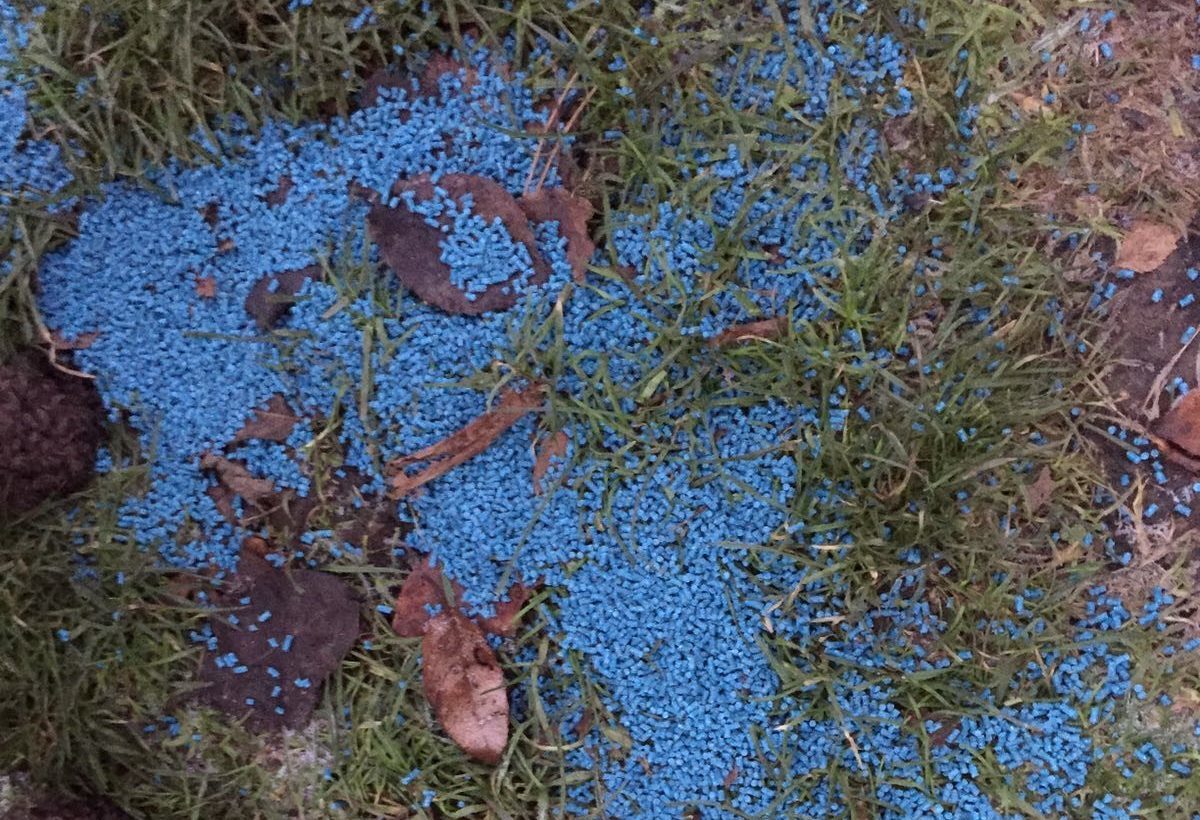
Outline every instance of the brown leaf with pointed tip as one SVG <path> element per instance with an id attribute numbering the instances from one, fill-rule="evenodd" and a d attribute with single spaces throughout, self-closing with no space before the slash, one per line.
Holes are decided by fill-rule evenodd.
<path id="1" fill-rule="evenodd" d="M 1194 390 L 1189 392 L 1172 407 L 1169 412 L 1154 423 L 1152 432 L 1167 442 L 1171 447 L 1176 448 L 1186 460 L 1181 463 L 1195 470 L 1195 460 L 1200 458 L 1200 390 Z M 1165 454 L 1171 457 L 1171 451 L 1169 447 Z"/>
<path id="2" fill-rule="evenodd" d="M 551 466 L 553 459 L 560 459 L 566 456 L 569 440 L 564 430 L 544 436 L 535 443 L 535 460 L 532 473 L 534 493 L 539 495 L 542 491 L 542 482 Z"/>
<path id="3" fill-rule="evenodd" d="M 451 608 L 445 594 L 445 575 L 427 559 L 417 564 L 405 579 L 395 602 L 392 623 L 394 631 L 402 637 L 420 637 L 433 616 L 427 611 L 426 606 L 440 606 L 444 611 Z M 451 587 L 455 600 L 462 600 L 463 588 L 456 582 L 451 580 Z"/>
<path id="4" fill-rule="evenodd" d="M 508 600 L 496 602 L 494 606 L 495 612 L 493 616 L 480 620 L 480 625 L 486 632 L 502 637 L 511 637 L 515 634 L 520 621 L 520 616 L 531 596 L 531 590 L 518 581 L 510 589 L 507 596 Z"/>
<path id="5" fill-rule="evenodd" d="M 442 232 L 401 202 L 394 209 L 377 202 L 368 214 L 368 229 L 384 261 L 401 283 L 423 301 L 448 312 L 470 315 L 511 308 L 520 297 L 509 282 L 493 284 L 471 298 L 450 281 L 450 267 L 441 261 Z M 529 253 L 533 269 L 526 281 L 531 285 L 541 284 L 549 280 L 550 268 L 538 251 L 535 237 L 527 219 L 514 198 L 499 184 L 485 177 L 463 174 L 448 174 L 436 183 L 458 202 L 468 193 L 472 196 L 472 212 L 487 221 L 499 218 L 514 241 L 524 243 Z M 394 198 L 411 191 L 418 200 L 433 198 L 435 186 L 431 178 L 425 174 L 397 182 L 391 190 Z"/>
<path id="6" fill-rule="evenodd" d="M 49 335 L 51 343 L 56 350 L 79 350 L 86 349 L 92 345 L 100 336 L 100 331 L 93 331 L 82 333 L 77 336 L 72 340 L 68 340 L 57 331 L 50 331 Z"/>
<path id="7" fill-rule="evenodd" d="M 270 545 L 261 539 L 247 539 L 243 544 L 236 573 L 226 578 L 214 596 L 214 604 L 238 615 L 240 625 L 223 618 L 212 618 L 212 629 L 220 648 L 206 653 L 198 676 L 204 685 L 194 696 L 240 719 L 244 718 L 251 729 L 258 732 L 306 726 L 319 699 L 323 683 L 338 667 L 358 639 L 360 630 L 360 603 L 350 585 L 337 575 L 297 567 L 276 569 L 264 558 Z M 217 656 L 232 651 L 251 671 L 240 675 L 235 667 L 215 665 Z M 269 610 L 270 620 L 258 623 L 257 616 Z M 278 678 L 265 674 L 266 667 L 275 667 Z M 294 686 L 296 679 L 308 679 L 309 686 Z M 293 639 L 287 651 L 282 645 L 289 634 Z"/>
<path id="8" fill-rule="evenodd" d="M 516 201 L 531 222 L 557 221 L 559 233 L 567 242 L 567 258 L 576 281 L 582 281 L 585 277 L 588 265 L 595 251 L 596 247 L 588 232 L 588 222 L 594 210 L 590 202 L 561 188 L 544 188 L 521 197 Z"/>
<path id="9" fill-rule="evenodd" d="M 244 465 L 210 453 L 206 453 L 201 457 L 200 468 L 215 472 L 220 482 L 229 489 L 247 501 L 257 503 L 269 500 L 277 491 L 272 480 L 254 477 Z"/>
<path id="10" fill-rule="evenodd" d="M 507 743 L 508 731 L 508 706 L 503 673 L 480 628 L 459 612 L 437 614 L 427 625 L 422 642 L 424 691 L 440 723 L 452 740 L 471 758 L 493 765 L 499 762 Z"/>
<path id="11" fill-rule="evenodd" d="M 215 277 L 209 276 L 198 276 L 195 280 L 195 290 L 198 296 L 207 299 L 212 299 L 216 297 L 217 293 L 217 283 Z"/>
<path id="12" fill-rule="evenodd" d="M 544 390 L 543 386 L 535 384 L 518 390 L 504 390 L 494 407 L 446 438 L 431 446 L 406 456 L 395 459 L 388 463 L 390 494 L 395 498 L 400 498 L 481 453 L 504 432 L 510 428 L 526 414 L 540 405 Z M 428 466 L 412 476 L 404 468 L 417 462 L 429 462 Z"/>
<path id="13" fill-rule="evenodd" d="M 255 410 L 253 415 L 233 437 L 232 442 L 239 443 L 253 439 L 273 441 L 281 443 L 285 442 L 299 420 L 288 405 L 286 400 L 280 393 L 271 396 L 266 405 Z"/>
<path id="14" fill-rule="evenodd" d="M 1147 220 L 1139 219 L 1134 222 L 1122 240 L 1114 263 L 1116 268 L 1133 270 L 1139 274 L 1155 270 L 1170 256 L 1180 241 L 1178 232 L 1167 226 Z"/>
<path id="15" fill-rule="evenodd" d="M 783 316 L 764 319 L 735 325 L 715 335 L 708 340 L 708 344 L 712 347 L 724 347 L 740 343 L 744 341 L 760 339 L 777 339 L 785 333 L 787 328 L 787 321 Z"/>
<path id="16" fill-rule="evenodd" d="M 1036 513 L 1049 502 L 1053 495 L 1054 489 L 1054 482 L 1050 467 L 1046 465 L 1041 470 L 1034 481 L 1025 488 L 1030 513 Z"/>

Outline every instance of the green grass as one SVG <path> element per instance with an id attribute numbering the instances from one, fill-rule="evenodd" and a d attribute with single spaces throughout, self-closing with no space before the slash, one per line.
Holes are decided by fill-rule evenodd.
<path id="1" fill-rule="evenodd" d="M 961 697 L 962 684 L 1003 690 L 1018 670 L 1064 642 L 1084 588 L 1108 572 L 1078 546 L 1109 512 L 1091 504 L 1097 473 L 1073 407 L 1103 407 L 1094 376 L 1103 367 L 1103 352 L 1080 351 L 1044 307 L 1057 298 L 1085 337 L 1096 330 L 1077 309 L 1088 294 L 1061 279 L 1061 263 L 1044 255 L 1045 219 L 1008 199 L 1007 172 L 1062 166 L 1071 115 L 1014 125 L 1007 93 L 1036 77 L 1038 62 L 1025 45 L 1066 3 L 929 1 L 916 4 L 929 26 L 911 42 L 921 161 L 933 167 L 949 159 L 958 76 L 997 95 L 983 110 L 973 152 L 995 139 L 975 183 L 880 233 L 826 285 L 834 316 L 776 339 L 714 351 L 678 330 L 703 314 L 709 293 L 681 299 L 674 281 L 637 297 L 657 326 L 641 382 L 626 395 L 600 373 L 575 400 L 554 395 L 546 425 L 622 429 L 643 463 L 672 453 L 642 432 L 674 408 L 772 399 L 817 404 L 842 387 L 873 412 L 869 423 L 852 416 L 846 431 L 782 444 L 796 450 L 804 481 L 848 480 L 857 499 L 828 524 L 855 534 L 855 549 L 835 568 L 853 581 L 848 613 L 863 612 L 908 566 L 898 559 L 895 544 L 923 544 L 939 551 L 951 574 L 930 573 L 926 593 L 934 603 L 956 599 L 948 631 L 929 652 L 970 649 L 978 661 L 898 681 L 899 701 L 915 715 L 975 714 L 987 708 Z M 107 476 L 87 493 L 0 535 L 0 734 L 0 770 L 19 768 L 69 791 L 104 793 L 144 817 L 278 817 L 340 802 L 353 817 L 435 816 L 420 805 L 428 788 L 440 817 L 566 817 L 562 786 L 588 783 L 591 773 L 566 766 L 557 718 L 579 707 L 566 693 L 573 682 L 619 752 L 622 732 L 578 657 L 568 670 L 552 668 L 553 644 L 542 610 L 503 654 L 511 680 L 527 681 L 531 706 L 499 770 L 473 765 L 437 730 L 420 690 L 419 642 L 394 637 L 374 611 L 401 578 L 353 563 L 334 567 L 363 591 L 375 649 L 354 651 L 330 683 L 311 734 L 271 743 L 206 712 L 185 709 L 179 738 L 143 733 L 187 688 L 198 658 L 184 634 L 202 615 L 170 592 L 169 579 L 121 536 L 113 510 L 123 493 L 138 490 L 138 471 Z M 838 105 L 807 143 L 764 147 L 761 135 L 787 129 L 777 120 L 738 113 L 715 93 L 711 61 L 735 43 L 765 42 L 770 21 L 738 30 L 729 24 L 743 6 L 706 0 L 680 8 L 670 31 L 657 19 L 643 25 L 663 40 L 656 48 L 631 33 L 638 21 L 619 3 L 569 14 L 553 0 L 518 0 L 511 9 L 455 2 L 445 7 L 442 24 L 399 3 L 357 34 L 345 30 L 351 2 L 289 15 L 283 2 L 214 0 L 145 3 L 121 0 L 110 8 L 139 23 L 125 29 L 69 3 L 52 3 L 28 59 L 41 67 L 32 98 L 43 108 L 37 130 L 83 151 L 72 161 L 83 187 L 113 176 L 140 177 L 148 163 L 212 158 L 191 136 L 232 112 L 253 126 L 269 116 L 300 118 L 347 112 L 362 77 L 392 58 L 385 43 L 432 43 L 567 30 L 548 57 L 522 64 L 535 88 L 554 89 L 556 68 L 593 94 L 576 127 L 588 162 L 583 185 L 601 207 L 597 240 L 609 239 L 611 211 L 631 206 L 628 192 L 644 182 L 666 201 L 704 203 L 712 187 L 680 181 L 674 156 L 661 150 L 662 121 L 625 122 L 621 82 L 641 101 L 682 100 L 672 107 L 695 132 L 695 145 L 723 149 L 729 142 L 783 165 L 803 153 L 835 154 L 834 137 L 850 129 L 851 106 Z M 0 246 L 15 265 L 0 283 L 0 354 L 40 338 L 31 276 L 42 253 L 70 235 L 71 226 L 32 204 L 8 212 L 9 235 Z M 763 648 L 783 681 L 777 705 L 779 725 L 838 715 L 829 688 L 841 671 L 832 660 L 803 655 L 782 639 L 768 639 Z M 584 373 L 552 314 L 513 323 L 511 355 L 470 383 L 489 390 L 512 378 Z M 1177 659 L 1175 676 L 1162 679 L 1161 635 L 1131 629 L 1124 637 L 1148 691 L 1170 690 L 1186 703 L 1200 688 L 1200 669 Z M 1010 610 L 1014 594 L 1029 585 L 1050 591 L 1034 608 L 1048 626 L 1036 640 L 1017 642 L 985 634 L 974 623 Z M 935 235 L 952 251 L 941 269 L 938 299 L 919 295 L 898 246 L 922 253 Z M 874 782 L 840 769 L 776 785 L 801 794 L 824 775 L 844 787 L 854 817 L 874 816 Z M 1168 781 L 1128 780 L 1108 761 L 1097 766 L 1086 792 L 1134 798 L 1161 791 Z M 376 287 L 371 271 L 334 258 L 328 265 L 349 298 Z M 906 343 L 932 372 L 866 359 L 867 349 Z M 1031 510 L 1024 490 L 1043 466 L 1049 466 L 1056 489 L 1046 505 Z M 1024 815 L 994 759 L 976 761 L 1000 801 Z M 339 454 L 325 447 L 339 418 L 314 433 L 311 461 L 336 466 Z M 1169 729 L 1170 720 L 1151 711 L 1114 744 Z M 1200 806 L 1200 781 L 1169 781 L 1181 806 Z M 75 582 L 76 552 L 96 560 L 100 582 Z M 718 244 L 719 282 L 735 263 L 733 230 Z M 630 474 L 624 456 L 591 451 L 616 480 Z M 882 2 L 874 13 L 882 29 L 894 26 L 899 3 Z M 763 547 L 810 560 L 783 533 Z M 966 299 L 992 307 L 983 323 L 964 321 Z M 692 362 L 687 378 L 669 382 L 662 362 Z M 364 386 L 346 382 L 343 402 L 366 406 Z M 630 64 L 622 80 L 601 68 L 618 53 Z M 624 137 L 611 143 L 596 139 L 613 122 L 625 123 Z M 523 665 L 512 660 L 520 648 L 536 649 L 539 661 Z M 787 618 L 789 589 L 779 589 L 775 618 Z M 89 77 L 95 93 L 80 99 L 74 87 Z M 696 91 L 708 93 L 710 110 L 695 105 Z M 1018 285 L 1004 282 L 1009 265 L 1021 275 Z M 601 27 L 608 31 L 604 57 L 597 52 Z M 110 580 L 119 568 L 128 578 L 119 589 Z M 842 188 L 846 205 L 860 196 Z"/>

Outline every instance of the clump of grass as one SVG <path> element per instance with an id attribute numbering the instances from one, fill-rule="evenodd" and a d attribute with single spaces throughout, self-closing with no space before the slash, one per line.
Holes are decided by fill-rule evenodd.
<path id="1" fill-rule="evenodd" d="M 392 46 L 419 40 L 437 25 L 437 15 L 414 2 L 382 4 L 361 26 L 353 25 L 363 5 L 343 0 L 290 10 L 288 1 L 180 0 L 116 0 L 99 11 L 74 3 L 47 3 L 32 27 L 29 46 L 18 58 L 18 68 L 31 78 L 30 100 L 38 122 L 35 130 L 61 144 L 75 171 L 93 179 L 125 174 L 137 175 L 169 158 L 212 160 L 219 156 L 214 133 L 218 121 L 240 120 L 253 129 L 269 117 L 307 118 L 347 112 L 362 77 L 396 58 Z"/>
<path id="2" fill-rule="evenodd" d="M 0 724 L 5 740 L 0 752 L 0 771 L 23 771 L 35 782 L 56 793 L 105 794 L 132 811 L 158 817 L 193 816 L 200 806 L 254 806 L 254 772 L 242 768 L 249 738 L 199 712 L 183 718 L 175 735 L 162 716 L 179 714 L 177 698 L 185 694 L 198 657 L 185 632 L 203 617 L 172 590 L 171 579 L 154 565 L 153 555 L 136 549 L 117 524 L 117 508 L 125 494 L 135 492 L 144 475 L 135 467 L 110 473 L 85 492 L 1 533 L 0 566 Z"/>

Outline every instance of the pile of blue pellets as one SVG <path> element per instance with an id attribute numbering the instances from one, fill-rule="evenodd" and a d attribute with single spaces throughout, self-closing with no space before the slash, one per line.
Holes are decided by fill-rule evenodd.
<path id="1" fill-rule="evenodd" d="M 481 175 L 519 196 L 542 171 L 536 142 L 523 136 L 548 127 L 548 113 L 524 83 L 487 50 L 455 55 L 471 69 L 445 74 L 435 95 L 402 85 L 345 118 L 298 126 L 272 121 L 255 133 L 230 121 L 217 137 L 228 162 L 197 167 L 168 165 L 147 175 L 156 190 L 116 181 L 82 203 L 77 237 L 42 260 L 39 303 L 45 322 L 66 338 L 99 334 L 74 360 L 95 378 L 108 408 L 139 432 L 149 463 L 148 490 L 124 502 L 119 522 L 166 566 L 232 573 L 247 530 L 226 521 L 209 492 L 217 479 L 200 467 L 201 454 L 220 450 L 270 397 L 281 394 L 302 418 L 286 442 L 246 442 L 232 452 L 254 475 L 304 496 L 312 489 L 314 440 L 332 417 L 344 474 L 359 475 L 364 498 L 387 490 L 382 464 L 439 442 L 489 409 L 489 395 L 464 383 L 513 359 L 518 328 L 557 317 L 572 363 L 549 388 L 569 401 L 597 402 L 596 383 L 609 382 L 622 397 L 593 418 L 633 413 L 660 386 L 684 382 L 701 361 L 665 360 L 651 343 L 669 315 L 681 335 L 711 339 L 734 325 L 782 316 L 799 331 L 829 318 L 844 255 L 865 247 L 877 227 L 904 217 L 906 198 L 970 183 L 975 159 L 885 179 L 876 170 L 882 119 L 911 112 L 903 38 L 870 31 L 822 45 L 833 18 L 867 12 L 865 1 L 793 0 L 782 4 L 788 32 L 763 51 L 731 57 L 718 89 L 744 111 L 768 114 L 781 86 L 795 91 L 793 140 L 820 127 L 835 101 L 856 111 L 834 162 L 816 155 L 783 169 L 731 142 L 720 149 L 680 127 L 663 131 L 684 179 L 714 189 L 702 211 L 645 188 L 612 215 L 611 245 L 597 252 L 586 283 L 573 283 L 564 230 L 551 221 L 536 229 L 537 249 L 552 271 L 545 284 L 529 285 L 530 250 L 465 200 L 421 202 L 422 216 L 444 228 L 441 259 L 468 300 L 494 284 L 509 283 L 520 298 L 510 310 L 463 317 L 424 303 L 390 280 L 366 234 L 367 203 L 347 193 L 352 182 L 386 199 L 395 181 L 420 175 Z M 432 556 L 466 590 L 466 604 L 485 614 L 516 579 L 555 590 L 546 610 L 561 651 L 581 653 L 633 744 L 624 754 L 609 754 L 610 740 L 585 729 L 574 763 L 604 760 L 602 809 L 615 818 L 666 818 L 698 805 L 706 818 L 838 816 L 851 810 L 833 772 L 871 785 L 878 818 L 1007 818 L 1027 815 L 1129 817 L 1138 809 L 1083 789 L 1094 764 L 1121 752 L 1097 745 L 1091 728 L 1118 720 L 1123 703 L 1143 697 L 1116 636 L 1133 622 L 1153 629 L 1169 597 L 1160 591 L 1137 613 L 1099 585 L 1091 590 L 1072 646 L 1044 650 L 1044 666 L 1015 670 L 1011 688 L 1038 687 L 1039 701 L 1011 700 L 1005 691 L 963 691 L 973 717 L 915 720 L 897 685 L 907 677 L 946 675 L 975 661 L 967 651 L 930 653 L 955 602 L 935 610 L 917 592 L 941 566 L 940 555 L 920 544 L 897 544 L 911 566 L 869 611 L 849 611 L 840 560 L 860 536 L 844 526 L 854 487 L 801 469 L 821 440 L 872 417 L 844 388 L 806 403 L 755 400 L 730 387 L 683 425 L 674 417 L 643 425 L 634 440 L 620 424 L 567 427 L 569 447 L 534 493 L 536 413 L 517 423 L 481 454 L 397 503 L 410 554 Z M 52 192 L 70 181 L 50 146 L 24 139 L 24 100 L 19 82 L 4 81 L 4 187 Z M 277 329 L 264 333 L 244 305 L 260 279 L 322 264 L 329 274 L 306 283 Z M 1121 765 L 1186 779 L 1197 746 L 1182 742 L 1132 753 Z M 1037 640 L 1043 626 L 1023 606 L 1043 593 L 1014 589 L 1010 617 L 975 625 L 1018 643 Z M 787 644 L 793 671 L 785 695 L 770 647 Z M 837 672 L 832 686 L 804 682 L 813 658 Z M 368 287 L 336 275 L 339 265 L 380 271 Z M 969 137 L 979 111 L 964 99 L 956 127 Z M 596 811 L 594 790 L 573 793 L 573 811 Z M 980 778 L 985 756 L 1005 773 L 1001 786 Z M 917 37 L 925 23 L 906 7 L 899 23 Z M 906 350 L 864 350 L 863 361 L 889 361 Z M 806 709 L 818 697 L 833 703 L 838 720 Z M 758 547 L 784 540 L 807 561 Z M 268 200 L 286 177 L 292 182 L 282 205 Z M 1168 654 L 1194 652 L 1197 642 L 1179 642 Z M 542 184 L 562 185 L 554 168 Z"/>

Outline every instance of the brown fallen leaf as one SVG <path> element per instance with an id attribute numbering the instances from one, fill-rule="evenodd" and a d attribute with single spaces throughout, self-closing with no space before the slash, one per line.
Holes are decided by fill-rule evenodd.
<path id="1" fill-rule="evenodd" d="M 100 336 L 100 331 L 91 331 L 80 334 L 73 339 L 68 340 L 57 331 L 49 331 L 50 342 L 56 350 L 79 350 L 86 349 L 92 345 Z"/>
<path id="2" fill-rule="evenodd" d="M 1183 458 L 1174 460 L 1193 469 L 1196 461 L 1200 459 L 1200 391 L 1189 392 L 1172 407 L 1169 412 L 1155 422 L 1151 432 L 1170 446 L 1163 453 L 1170 458 L 1173 452 Z"/>
<path id="3" fill-rule="evenodd" d="M 215 298 L 217 294 L 217 283 L 215 277 L 209 276 L 198 276 L 195 280 L 195 293 L 202 298 L 209 299 Z"/>
<path id="4" fill-rule="evenodd" d="M 246 722 L 254 732 L 306 726 L 319 700 L 323 681 L 337 669 L 360 635 L 359 604 L 351 587 L 338 575 L 301 568 L 276 569 L 263 557 L 271 548 L 263 539 L 247 540 L 241 552 L 237 572 L 223 582 L 213 602 L 238 616 L 239 624 L 225 618 L 212 618 L 212 632 L 218 639 L 218 650 L 207 653 L 199 673 L 203 685 L 194 696 Z M 228 665 L 217 666 L 215 658 L 231 651 L 251 670 L 244 675 Z M 272 613 L 267 621 L 256 620 L 263 611 Z M 267 667 L 275 667 L 278 678 L 266 673 Z M 307 685 L 295 685 L 296 680 L 307 681 Z"/>
<path id="5" fill-rule="evenodd" d="M 1043 467 L 1034 480 L 1025 489 L 1030 514 L 1036 513 L 1049 502 L 1053 495 L 1054 487 L 1053 477 L 1049 465 Z"/>
<path id="6" fill-rule="evenodd" d="M 258 327 L 264 331 L 269 329 L 285 316 L 295 302 L 294 297 L 308 280 L 321 281 L 324 275 L 322 268 L 318 265 L 311 265 L 303 268 L 290 270 L 266 276 L 258 280 L 252 288 L 244 303 L 245 310 L 254 318 Z"/>
<path id="7" fill-rule="evenodd" d="M 576 281 L 581 281 L 585 278 L 587 267 L 595 251 L 596 247 L 588 232 L 588 221 L 595 210 L 589 201 L 562 188 L 543 188 L 519 198 L 517 202 L 528 219 L 532 222 L 558 221 L 560 235 L 567 240 L 567 258 Z"/>
<path id="8" fill-rule="evenodd" d="M 232 442 L 239 443 L 253 439 L 273 441 L 281 443 L 286 441 L 299 419 L 292 411 L 282 395 L 274 394 L 264 407 L 256 409 L 253 415 L 233 437 Z"/>
<path id="9" fill-rule="evenodd" d="M 437 615 L 427 624 L 422 643 L 424 691 L 440 723 L 452 740 L 471 758 L 493 765 L 499 762 L 507 742 L 508 730 L 508 706 L 503 673 L 480 628 L 460 613 L 450 612 Z"/>
<path id="10" fill-rule="evenodd" d="M 783 317 L 773 317 L 771 318 L 735 325 L 715 335 L 707 341 L 710 346 L 716 348 L 724 347 L 755 339 L 777 339 L 785 333 L 787 328 L 787 320 Z"/>
<path id="11" fill-rule="evenodd" d="M 1171 254 L 1180 240 L 1178 232 L 1165 225 L 1147 220 L 1140 219 L 1135 221 L 1122 239 L 1114 264 L 1117 269 L 1129 269 L 1141 274 L 1157 269 Z"/>
<path id="12" fill-rule="evenodd" d="M 201 468 L 215 472 L 220 482 L 230 490 L 250 502 L 257 503 L 269 500 L 277 491 L 272 480 L 254 477 L 244 465 L 210 453 L 206 453 L 201 457 L 200 464 Z"/>
<path id="13" fill-rule="evenodd" d="M 211 228 L 215 228 L 219 220 L 219 203 L 216 201 L 211 201 L 203 208 L 198 210 L 204 222 Z"/>
<path id="14" fill-rule="evenodd" d="M 403 285 L 423 301 L 448 312 L 470 315 L 511 308 L 521 296 L 508 283 L 495 283 L 471 299 L 450 280 L 450 268 L 441 261 L 442 231 L 426 223 L 424 217 L 412 213 L 402 201 L 395 209 L 376 202 L 368 214 L 368 229 L 384 261 Z M 471 195 L 473 212 L 485 220 L 500 219 L 514 241 L 525 244 L 534 267 L 527 281 L 534 286 L 549 280 L 550 268 L 538 251 L 532 228 L 517 202 L 502 186 L 487 178 L 464 174 L 450 174 L 441 178 L 436 184 L 455 200 Z M 419 201 L 434 197 L 434 184 L 427 174 L 396 182 L 391 191 L 394 197 L 410 191 Z"/>
<path id="15" fill-rule="evenodd" d="M 559 432 L 543 436 L 534 444 L 535 460 L 532 473 L 534 494 L 542 494 L 542 482 L 551 466 L 553 459 L 565 457 L 569 443 L 569 438 L 564 430 Z"/>
<path id="16" fill-rule="evenodd" d="M 218 243 L 217 248 L 219 253 L 227 253 L 233 250 L 236 246 L 235 241 L 231 238 L 222 238 Z"/>
<path id="17" fill-rule="evenodd" d="M 284 175 L 279 178 L 278 186 L 273 190 L 264 196 L 264 201 L 271 207 L 277 207 L 285 203 L 290 192 L 294 186 L 294 181 L 290 176 Z"/>
<path id="18" fill-rule="evenodd" d="M 445 594 L 445 577 L 440 568 L 435 566 L 428 560 L 423 560 L 416 565 L 405 579 L 395 602 L 392 624 L 394 631 L 402 637 L 418 637 L 424 634 L 425 628 L 433 617 L 427 610 L 426 606 L 440 606 L 445 611 L 451 608 Z M 464 589 L 452 580 L 451 587 L 455 600 L 461 600 Z"/>
<path id="19" fill-rule="evenodd" d="M 217 510 L 228 523 L 239 524 L 239 519 L 233 504 L 236 494 L 227 486 L 219 482 L 207 489 L 206 493 L 213 501 Z"/>
<path id="20" fill-rule="evenodd" d="M 440 92 L 440 80 L 442 76 L 451 73 L 463 72 L 462 81 L 462 92 L 468 91 L 478 83 L 478 75 L 475 70 L 469 68 L 464 71 L 464 65 L 447 54 L 435 53 L 428 60 L 420 76 L 419 87 L 420 93 L 427 96 L 438 96 Z"/>
<path id="21" fill-rule="evenodd" d="M 495 612 L 493 616 L 479 620 L 480 625 L 486 632 L 502 637 L 511 637 L 516 634 L 522 612 L 531 597 L 531 590 L 518 581 L 511 588 L 508 593 L 508 600 L 496 602 L 494 606 Z"/>
<path id="22" fill-rule="evenodd" d="M 486 412 L 459 430 L 436 444 L 388 463 L 390 494 L 395 498 L 400 498 L 483 452 L 500 435 L 510 428 L 526 414 L 540 406 L 544 391 L 543 386 L 535 384 L 518 390 L 505 390 L 492 410 Z M 428 466 L 412 476 L 404 468 L 417 462 L 429 462 Z"/>

